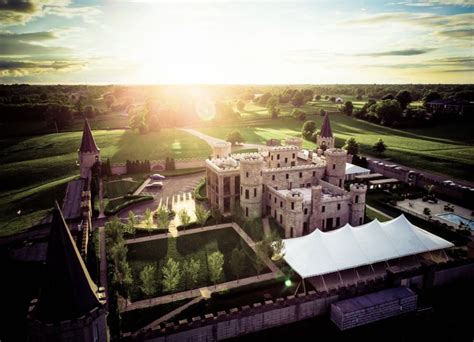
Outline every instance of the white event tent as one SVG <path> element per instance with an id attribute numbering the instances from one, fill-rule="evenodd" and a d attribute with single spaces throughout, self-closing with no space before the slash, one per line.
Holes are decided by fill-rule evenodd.
<path id="1" fill-rule="evenodd" d="M 372 264 L 412 255 L 449 248 L 455 245 L 410 223 L 402 213 L 399 217 L 386 222 L 380 222 L 376 219 L 364 225 L 353 227 L 348 224 L 341 228 L 327 232 L 317 229 L 308 235 L 284 240 L 284 260 L 303 278 L 307 278 Z"/>

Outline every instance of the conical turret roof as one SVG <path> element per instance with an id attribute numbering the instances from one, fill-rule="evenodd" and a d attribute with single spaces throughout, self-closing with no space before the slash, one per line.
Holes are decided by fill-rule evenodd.
<path id="1" fill-rule="evenodd" d="M 333 136 L 331 127 L 328 114 L 326 113 L 321 129 L 320 136 L 326 138 L 332 138 Z"/>
<path id="2" fill-rule="evenodd" d="M 47 252 L 44 279 L 35 312 L 35 318 L 46 323 L 54 323 L 78 318 L 88 313 L 93 309 L 102 305 L 97 296 L 97 287 L 92 280 L 63 217 L 62 213 L 57 203 L 53 214 Z"/>
<path id="3" fill-rule="evenodd" d="M 94 153 L 98 153 L 100 150 L 97 146 L 91 131 L 91 129 L 88 121 L 86 117 L 84 124 L 82 139 L 81 144 L 79 151 L 82 152 Z"/>

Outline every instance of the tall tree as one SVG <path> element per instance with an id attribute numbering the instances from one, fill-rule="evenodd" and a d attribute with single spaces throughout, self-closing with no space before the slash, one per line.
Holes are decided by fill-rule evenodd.
<path id="1" fill-rule="evenodd" d="M 311 120 L 309 120 L 304 123 L 302 127 L 302 136 L 307 140 L 311 140 L 313 134 L 316 130 L 316 122 Z"/>
<path id="2" fill-rule="evenodd" d="M 170 222 L 168 210 L 163 206 L 161 206 L 157 209 L 156 213 L 157 219 L 157 228 L 160 229 L 167 229 L 169 225 Z"/>
<path id="3" fill-rule="evenodd" d="M 162 282 L 163 286 L 163 291 L 172 293 L 176 290 L 181 280 L 182 275 L 180 269 L 180 263 L 172 258 L 169 258 L 165 264 L 162 269 L 163 278 Z"/>
<path id="4" fill-rule="evenodd" d="M 293 96 L 292 100 L 291 98 L 291 104 L 292 102 L 293 106 L 298 107 L 302 106 L 304 104 L 305 98 L 304 94 L 300 91 L 297 91 Z"/>
<path id="5" fill-rule="evenodd" d="M 259 276 L 262 271 L 266 266 L 265 261 L 264 261 L 266 257 L 268 257 L 263 249 L 259 248 L 256 249 L 256 250 L 254 262 L 254 266 L 257 272 L 257 276 Z"/>
<path id="6" fill-rule="evenodd" d="M 230 260 L 230 264 L 232 271 L 239 281 L 241 275 L 245 268 L 245 253 L 243 250 L 236 247 L 232 251 L 231 257 Z"/>
<path id="7" fill-rule="evenodd" d="M 146 296 L 150 296 L 156 293 L 157 286 L 156 271 L 156 267 L 153 265 L 146 265 L 140 273 L 139 277 L 142 283 L 143 284 L 139 287 Z"/>
<path id="8" fill-rule="evenodd" d="M 383 140 L 380 138 L 373 146 L 373 150 L 380 155 L 384 153 L 385 152 L 387 148 Z"/>
<path id="9" fill-rule="evenodd" d="M 211 281 L 216 285 L 216 284 L 220 279 L 222 275 L 223 271 L 224 257 L 222 253 L 218 251 L 217 251 L 215 252 L 214 252 L 208 256 L 209 276 Z"/>
<path id="10" fill-rule="evenodd" d="M 426 104 L 427 103 L 436 100 L 442 99 L 442 97 L 438 92 L 432 91 L 428 91 L 423 97 L 423 102 L 425 106 Z"/>
<path id="11" fill-rule="evenodd" d="M 199 260 L 195 260 L 194 258 L 190 258 L 186 260 L 185 260 L 183 264 L 183 275 L 186 285 L 188 289 L 192 289 L 196 286 L 201 268 L 201 264 Z"/>
<path id="12" fill-rule="evenodd" d="M 182 226 L 186 229 L 186 227 L 190 224 L 191 218 L 186 209 L 187 208 L 183 208 L 178 212 L 178 216 L 180 220 Z"/>
<path id="13" fill-rule="evenodd" d="M 211 213 L 210 212 L 210 211 L 205 209 L 203 206 L 198 204 L 195 208 L 196 222 L 202 227 L 203 227 L 209 218 Z"/>
<path id="14" fill-rule="evenodd" d="M 359 151 L 359 145 L 354 137 L 352 137 L 347 140 L 345 146 L 344 144 L 343 149 L 347 150 L 347 153 L 354 156 L 358 155 Z"/>
<path id="15" fill-rule="evenodd" d="M 266 107 L 267 107 L 272 119 L 274 119 L 278 117 L 280 110 L 278 106 L 279 104 L 279 99 L 277 96 L 273 96 L 269 99 L 268 99 Z"/>
<path id="16" fill-rule="evenodd" d="M 226 135 L 226 141 L 231 142 L 232 145 L 237 145 L 235 144 L 240 143 L 244 142 L 244 139 L 239 131 L 235 130 L 230 132 Z"/>
<path id="17" fill-rule="evenodd" d="M 396 99 L 399 103 L 402 110 L 405 110 L 410 102 L 412 102 L 412 98 L 410 92 L 406 90 L 400 90 L 395 97 Z"/>
<path id="18" fill-rule="evenodd" d="M 352 102 L 350 101 L 346 101 L 344 105 L 343 107 L 342 105 L 342 110 L 346 115 L 351 116 L 353 112 L 354 107 Z"/>
<path id="19" fill-rule="evenodd" d="M 136 231 L 136 226 L 138 223 L 138 221 L 134 212 L 130 210 L 128 213 L 128 215 L 127 222 L 125 226 L 125 230 L 128 234 L 135 235 Z"/>
<path id="20" fill-rule="evenodd" d="M 375 112 L 377 117 L 378 117 L 382 124 L 387 125 L 391 125 L 397 121 L 399 122 L 402 116 L 402 110 L 397 100 L 384 100 L 375 105 Z"/>
<path id="21" fill-rule="evenodd" d="M 150 234 L 153 229 L 153 214 L 152 212 L 148 207 L 145 212 L 145 224 L 146 228 Z"/>

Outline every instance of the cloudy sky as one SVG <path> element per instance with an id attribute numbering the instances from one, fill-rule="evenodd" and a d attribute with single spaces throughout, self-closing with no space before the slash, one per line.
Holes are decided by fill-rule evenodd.
<path id="1" fill-rule="evenodd" d="M 474 0 L 410 0 L 406 1 L 338 0 L 286 0 L 281 1 L 261 0 L 111 0 L 105 1 L 79 0 L 0 0 L 0 83 L 119 83 L 126 84 L 211 83 L 215 84 L 236 83 L 474 83 Z"/>

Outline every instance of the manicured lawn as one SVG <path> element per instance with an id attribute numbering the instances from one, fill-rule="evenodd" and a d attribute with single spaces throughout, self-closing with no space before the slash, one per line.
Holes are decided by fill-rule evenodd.
<path id="1" fill-rule="evenodd" d="M 389 221 L 390 219 L 387 215 L 383 214 L 380 213 L 375 211 L 370 208 L 366 207 L 366 215 L 369 220 L 369 221 L 364 222 L 367 223 L 375 219 L 379 219 L 377 220 L 381 222 Z"/>
<path id="2" fill-rule="evenodd" d="M 37 210 L 53 207 L 54 200 L 62 201 L 64 195 L 65 184 L 80 172 L 76 165 L 77 151 L 80 145 L 82 131 L 5 139 L 0 139 L 0 182 L 2 186 L 0 192 L 0 228 L 15 217 L 18 209 L 25 213 L 31 213 Z M 203 141 L 185 132 L 174 129 L 164 129 L 159 132 L 142 135 L 126 130 L 100 130 L 92 132 L 101 151 L 102 158 L 110 158 L 111 162 L 124 162 L 128 160 L 163 159 L 167 157 L 182 159 L 199 157 L 203 158 L 208 156 L 211 151 L 209 146 Z M 15 223 L 9 223 L 8 228 L 9 234 L 15 232 Z M 24 229 L 21 223 L 16 229 Z M 117 189 L 118 193 L 124 189 Z"/>
<path id="3" fill-rule="evenodd" d="M 131 267 L 134 279 L 138 279 L 133 283 L 131 294 L 133 300 L 143 299 L 144 297 L 140 289 L 139 273 L 146 265 L 153 264 L 157 267 L 158 290 L 156 295 L 160 295 L 164 294 L 161 284 L 162 276 L 161 269 L 168 258 L 173 258 L 181 263 L 188 258 L 193 258 L 201 263 L 197 287 L 213 285 L 209 278 L 207 262 L 207 256 L 215 251 L 219 251 L 224 254 L 224 262 L 223 273 L 219 283 L 237 279 L 233 273 L 230 264 L 230 257 L 233 249 L 241 246 L 241 238 L 231 227 L 217 230 L 181 236 L 177 238 L 170 238 L 151 241 L 128 245 L 128 260 Z M 255 255 L 249 247 L 245 247 L 246 256 L 246 266 L 241 278 L 257 275 L 253 265 L 253 259 Z M 176 292 L 183 291 L 189 288 L 182 278 Z"/>
<path id="4" fill-rule="evenodd" d="M 348 138 L 353 137 L 360 143 L 360 149 L 363 154 L 373 154 L 372 145 L 381 137 L 389 148 L 382 157 L 416 168 L 424 169 L 449 175 L 455 178 L 470 180 L 474 180 L 474 149 L 472 135 L 472 127 L 460 125 L 455 122 L 441 126 L 429 127 L 422 129 L 393 129 L 350 117 L 340 114 L 331 114 L 331 126 L 336 138 L 336 145 L 341 147 Z M 274 138 L 281 139 L 299 135 L 303 123 L 292 118 L 283 117 L 276 120 L 241 121 L 238 127 L 211 127 L 198 129 L 204 133 L 216 137 L 224 139 L 228 132 L 235 129 L 239 130 L 247 142 L 264 144 L 267 139 Z M 307 118 L 316 121 L 318 127 L 321 127 L 323 118 L 319 115 L 312 115 Z M 314 148 L 316 144 L 306 141 L 303 147 Z"/>

